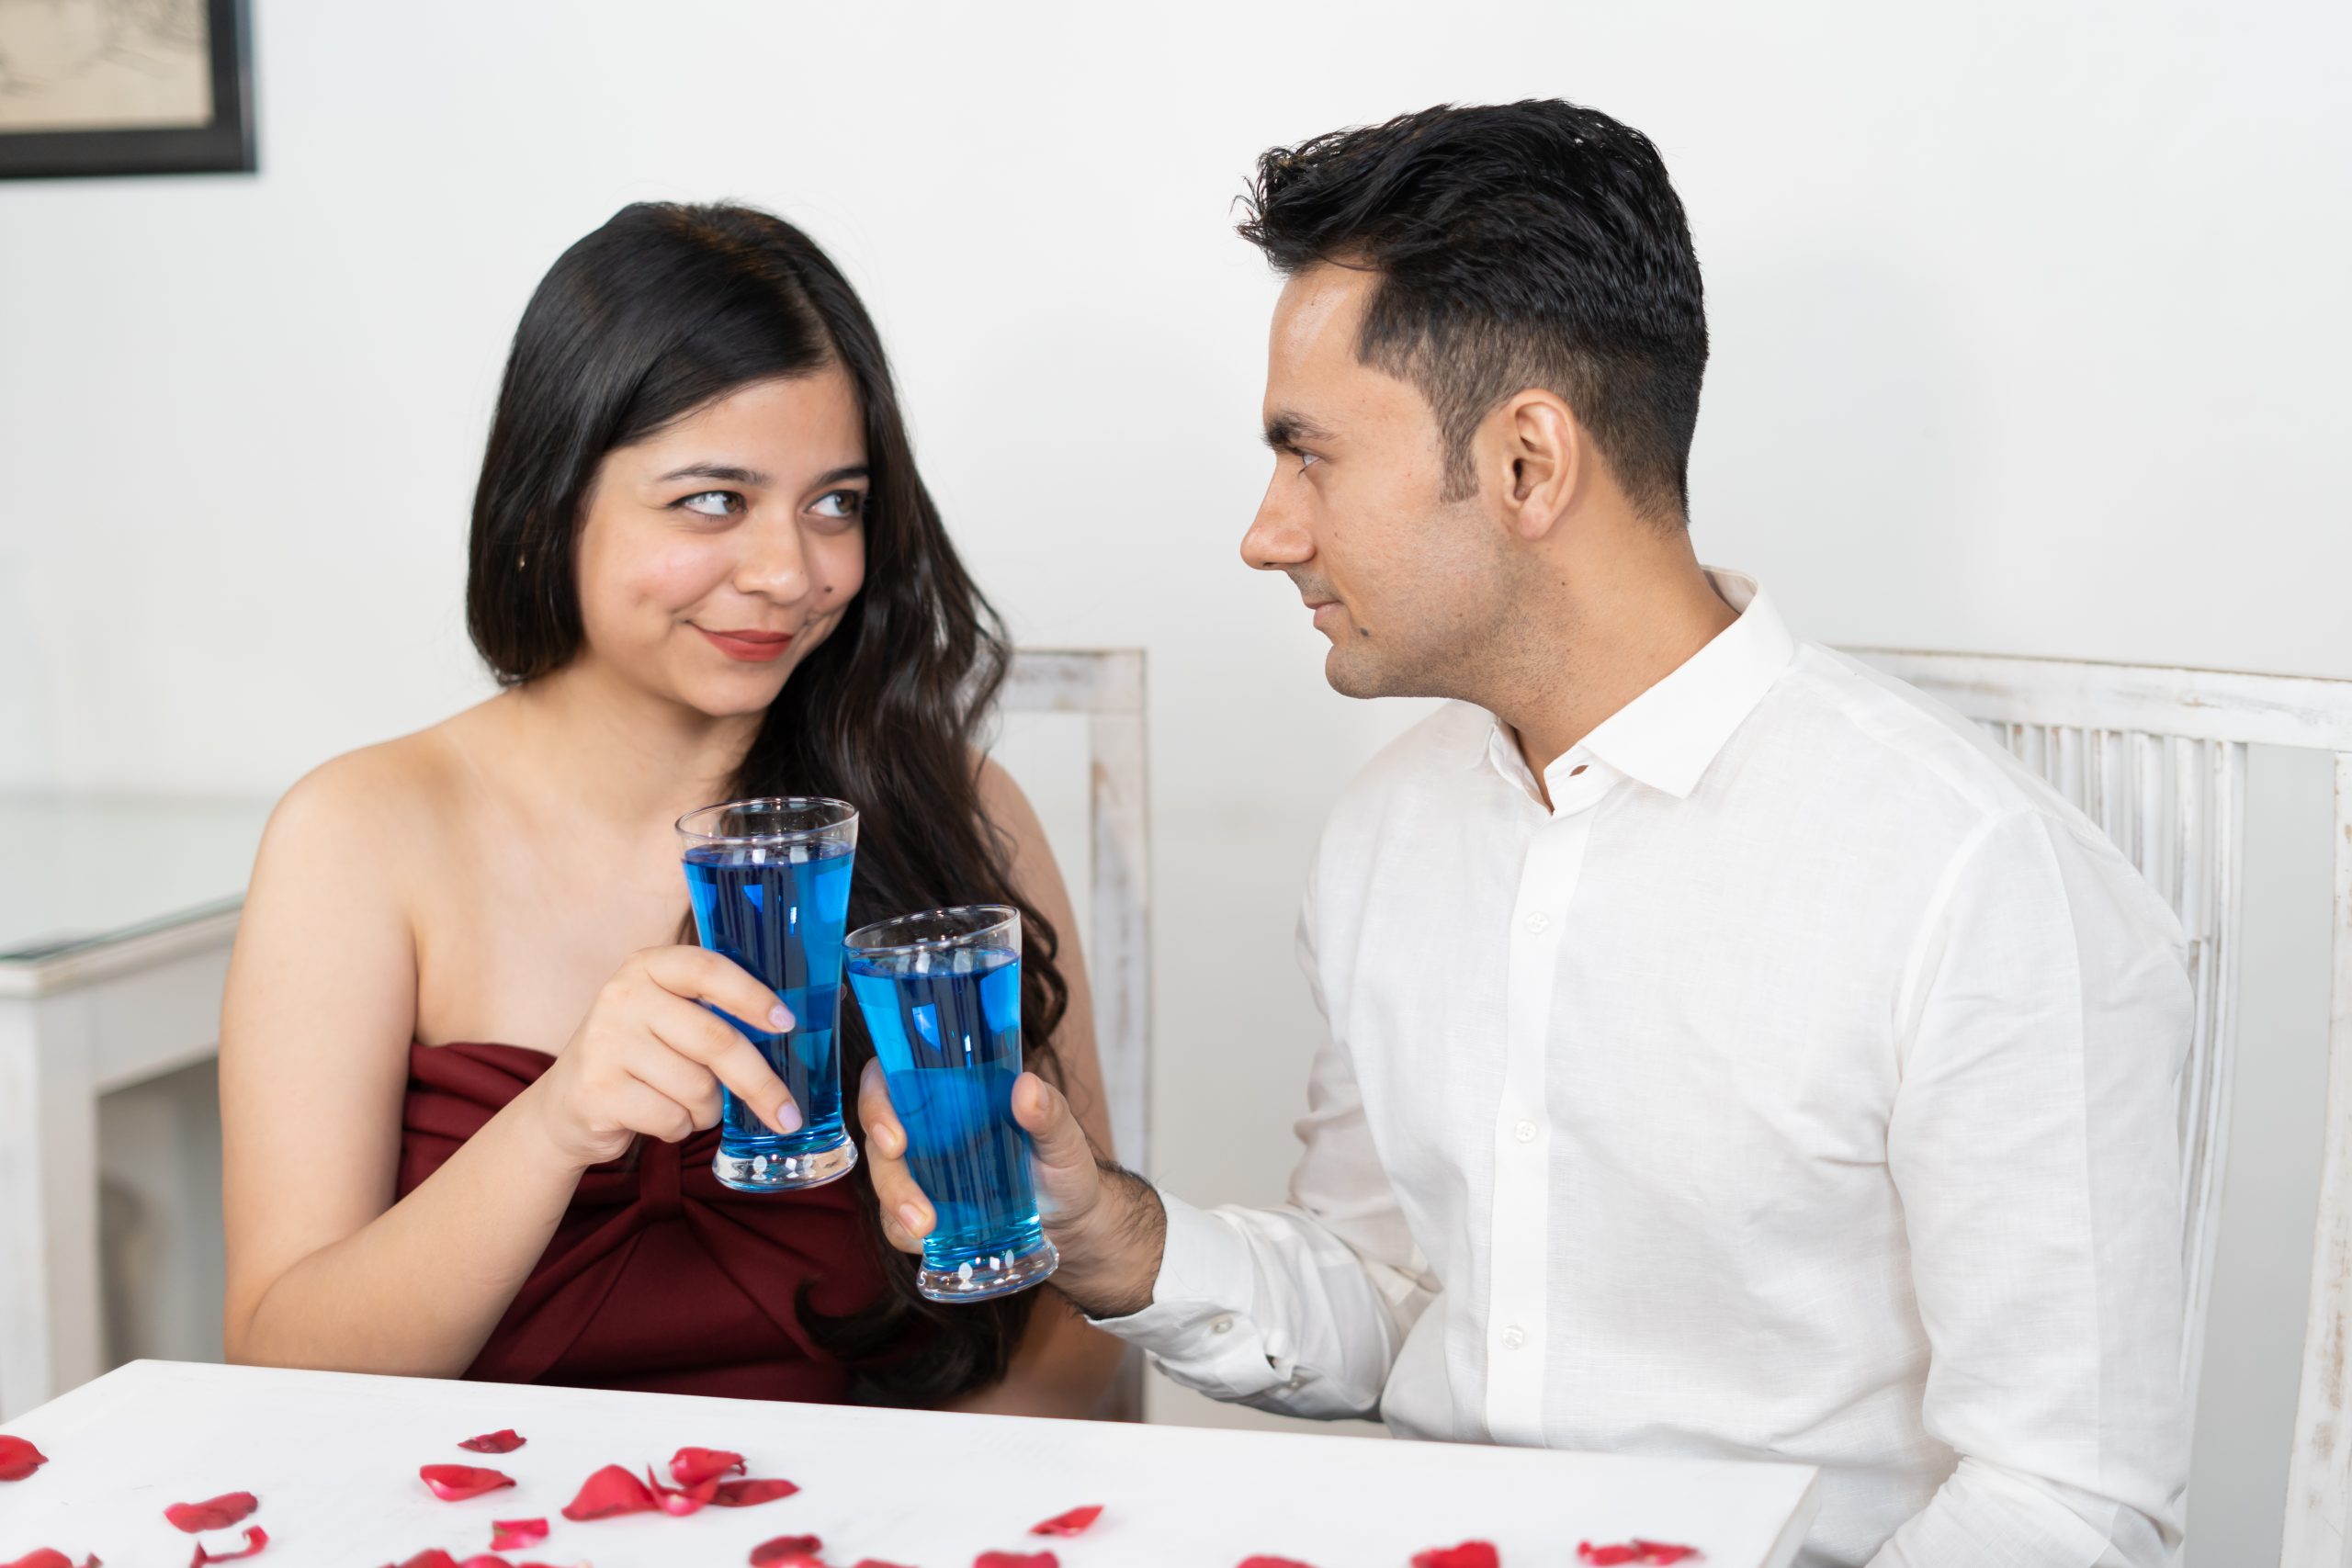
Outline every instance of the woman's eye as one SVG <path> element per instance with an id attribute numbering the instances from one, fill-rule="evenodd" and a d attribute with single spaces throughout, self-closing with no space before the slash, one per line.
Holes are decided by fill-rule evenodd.
<path id="1" fill-rule="evenodd" d="M 741 497 L 734 491 L 711 491 L 684 497 L 673 505 L 709 517 L 724 517 L 733 515 L 741 506 Z"/>
<path id="2" fill-rule="evenodd" d="M 863 515 L 866 500 L 865 491 L 843 490 L 827 493 L 817 502 L 816 508 L 820 515 L 832 519 L 854 520 Z"/>

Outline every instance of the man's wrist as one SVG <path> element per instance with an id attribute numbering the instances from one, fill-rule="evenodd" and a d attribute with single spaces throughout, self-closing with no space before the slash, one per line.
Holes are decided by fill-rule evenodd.
<path id="1" fill-rule="evenodd" d="M 1074 1234 L 1052 1236 L 1062 1255 L 1054 1282 L 1062 1294 L 1090 1317 L 1102 1321 L 1133 1315 L 1152 1303 L 1154 1285 L 1163 1260 L 1167 1215 L 1157 1190 L 1143 1178 L 1107 1161 L 1100 1166 L 1102 1191 L 1083 1224 Z"/>

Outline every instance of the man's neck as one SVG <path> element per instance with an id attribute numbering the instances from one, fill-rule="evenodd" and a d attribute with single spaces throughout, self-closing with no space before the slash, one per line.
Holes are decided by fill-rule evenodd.
<path id="1" fill-rule="evenodd" d="M 1679 668 L 1739 617 L 1719 595 L 1686 547 L 1666 562 L 1645 561 L 1613 573 L 1585 572 L 1571 579 L 1577 586 L 1573 600 L 1560 606 L 1560 637 L 1533 677 L 1487 705 L 1510 728 L 1530 770 L 1541 784 L 1544 769 L 1614 715 Z"/>

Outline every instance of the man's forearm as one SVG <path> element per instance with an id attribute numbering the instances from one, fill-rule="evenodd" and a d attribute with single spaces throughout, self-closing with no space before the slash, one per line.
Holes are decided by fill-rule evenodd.
<path id="1" fill-rule="evenodd" d="M 1048 1216 L 1046 1229 L 1062 1256 L 1053 1281 L 1061 1293 L 1090 1316 L 1099 1320 L 1129 1316 L 1151 1304 L 1154 1283 L 1161 1267 L 1166 1231 L 1166 1212 L 1155 1189 L 1143 1179 L 1112 1162 L 1097 1160 L 1102 1180 L 1098 1198 L 1086 1213 L 1061 1226 Z"/>

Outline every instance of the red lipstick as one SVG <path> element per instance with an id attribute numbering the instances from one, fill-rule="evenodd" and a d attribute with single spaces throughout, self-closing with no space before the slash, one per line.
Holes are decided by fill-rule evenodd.
<path id="1" fill-rule="evenodd" d="M 695 628 L 714 646 L 732 660 L 748 663 L 769 663 L 783 656 L 794 639 L 791 633 L 742 630 L 720 632 L 698 626 Z"/>

